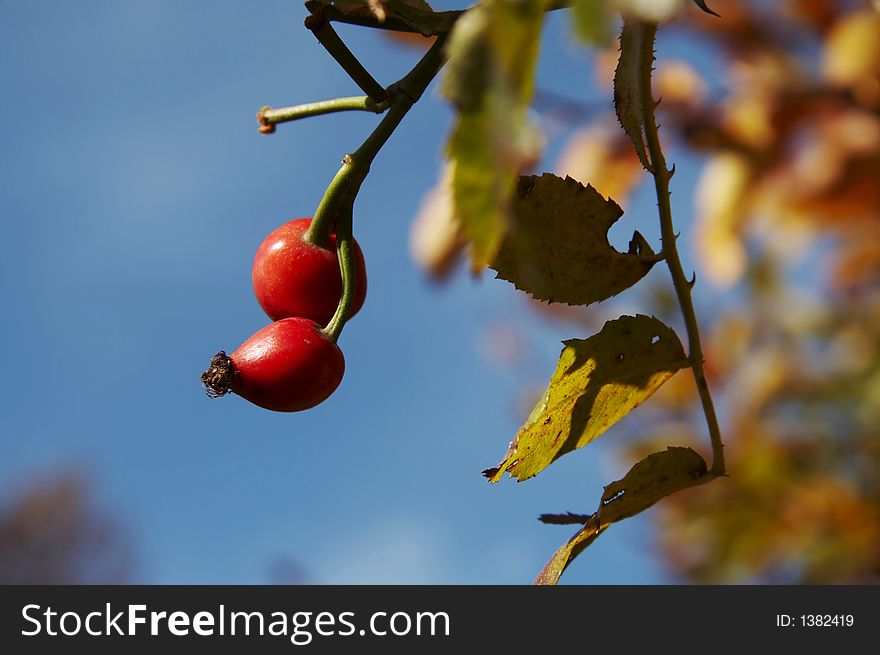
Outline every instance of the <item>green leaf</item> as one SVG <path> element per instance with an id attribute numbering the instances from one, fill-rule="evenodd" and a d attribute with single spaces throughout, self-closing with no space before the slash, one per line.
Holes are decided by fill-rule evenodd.
<path id="1" fill-rule="evenodd" d="M 442 80 L 441 92 L 455 107 L 459 112 L 467 113 L 479 110 L 489 87 L 492 55 L 488 37 L 490 17 L 486 11 L 472 10 L 464 13 L 458 21 L 447 45 L 448 60 Z"/>
<path id="2" fill-rule="evenodd" d="M 498 466 L 484 471 L 484 475 L 494 484 L 506 472 L 521 482 L 539 473 L 559 457 L 592 441 L 649 397 L 678 370 L 688 365 L 681 343 L 674 331 L 655 318 L 642 315 L 622 317 L 606 323 L 599 333 L 585 340 L 574 339 L 566 342 L 547 390 L 511 443 L 507 453 Z"/>
<path id="3" fill-rule="evenodd" d="M 516 183 L 515 173 L 502 169 L 490 148 L 486 148 L 485 135 L 492 130 L 488 112 L 469 112 L 460 114 L 449 138 L 448 146 L 452 162 L 452 197 L 455 216 L 459 223 L 463 236 L 471 244 L 471 255 L 474 263 L 486 261 L 499 247 L 507 226 L 508 214 L 505 198 L 511 195 Z"/>
<path id="4" fill-rule="evenodd" d="M 533 162 L 539 149 L 540 139 L 528 119 L 528 108 L 534 89 L 534 73 L 545 10 L 551 0 L 486 0 L 465 13 L 455 25 L 447 49 L 449 63 L 445 72 L 442 90 L 459 112 L 446 148 L 452 164 L 452 193 L 455 215 L 463 235 L 469 241 L 473 268 L 478 271 L 494 257 L 509 226 L 511 202 L 518 174 Z"/>
<path id="5" fill-rule="evenodd" d="M 490 265 L 497 273 L 497 277 L 510 282 L 536 299 L 573 305 L 585 305 L 604 300 L 632 286 L 648 273 L 659 259 L 639 232 L 635 232 L 626 253 L 619 253 L 608 241 L 608 230 L 624 213 L 613 200 L 604 198 L 591 186 L 584 186 L 572 178 L 561 178 L 549 173 L 539 176 L 524 176 L 520 178 L 512 215 L 514 220 L 495 258 Z"/>
<path id="6" fill-rule="evenodd" d="M 654 453 L 635 464 L 624 478 L 606 486 L 597 511 L 586 520 L 583 527 L 565 544 L 557 550 L 536 578 L 534 584 L 555 585 L 568 565 L 608 527 L 613 523 L 634 515 L 648 508 L 661 499 L 678 491 L 704 483 L 708 472 L 706 463 L 701 456 L 690 448 L 682 447 L 669 447 L 664 451 Z"/>
<path id="7" fill-rule="evenodd" d="M 574 0 L 571 5 L 571 17 L 575 33 L 578 38 L 592 45 L 601 46 L 607 45 L 610 39 L 611 33 L 612 12 L 608 0 Z"/>
<path id="8" fill-rule="evenodd" d="M 650 97 L 651 89 L 651 74 L 654 57 L 653 47 L 657 26 L 637 19 L 625 18 L 620 38 L 620 54 L 614 77 L 614 102 L 617 115 L 622 126 L 633 142 L 640 160 L 645 168 L 651 172 L 652 168 L 646 149 L 646 128 L 644 106 L 654 100 Z"/>

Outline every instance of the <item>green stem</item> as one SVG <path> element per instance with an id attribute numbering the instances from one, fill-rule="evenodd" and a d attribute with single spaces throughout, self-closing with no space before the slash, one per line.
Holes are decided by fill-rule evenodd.
<path id="1" fill-rule="evenodd" d="M 445 37 L 441 36 L 407 75 L 389 88 L 390 109 L 373 131 L 355 152 L 345 156 L 341 167 L 331 182 L 321 200 L 308 230 L 303 237 L 306 241 L 325 246 L 329 243 L 329 234 L 335 230 L 337 241 L 337 250 L 343 282 L 343 292 L 336 312 L 323 331 L 333 341 L 337 340 L 350 314 L 351 306 L 354 300 L 356 283 L 352 230 L 352 217 L 354 201 L 374 159 L 413 105 L 419 99 L 445 62 L 443 50 Z"/>
<path id="2" fill-rule="evenodd" d="M 686 328 L 689 345 L 689 359 L 709 431 L 713 454 L 713 463 L 711 471 L 713 477 L 726 475 L 722 439 L 716 412 L 703 367 L 704 358 L 696 315 L 691 294 L 692 284 L 685 275 L 677 248 L 670 199 L 669 184 L 674 171 L 667 168 L 659 137 L 659 131 L 655 116 L 655 103 L 652 98 L 650 73 L 642 76 L 643 113 L 645 118 L 645 134 L 658 203 L 664 257 L 670 272 Z"/>
<path id="3" fill-rule="evenodd" d="M 328 247 L 330 243 L 330 235 L 333 231 L 338 209 L 347 191 L 350 187 L 351 173 L 353 165 L 351 155 L 346 154 L 343 158 L 341 167 L 327 187 L 316 210 L 312 221 L 308 229 L 303 236 L 304 241 L 323 247 Z"/>
<path id="4" fill-rule="evenodd" d="M 322 9 L 318 8 L 305 21 L 305 25 L 315 36 L 322 45 L 348 74 L 355 83 L 370 97 L 378 104 L 383 103 L 387 97 L 386 89 L 371 75 L 344 43 L 325 16 Z"/>
<path id="5" fill-rule="evenodd" d="M 352 232 L 354 196 L 348 196 L 349 200 L 340 208 L 335 227 L 337 242 L 337 252 L 342 280 L 344 281 L 342 294 L 336 310 L 328 325 L 324 328 L 324 332 L 329 339 L 336 342 L 350 315 L 355 298 L 357 278 L 354 250 L 354 241 Z"/>
<path id="6" fill-rule="evenodd" d="M 393 133 L 413 104 L 417 101 L 444 63 L 443 46 L 445 39 L 441 37 L 437 39 L 430 49 L 407 75 L 390 88 L 390 108 L 376 128 L 355 152 L 344 157 L 342 166 L 329 185 L 318 206 L 309 229 L 304 236 L 305 240 L 326 247 L 336 219 L 337 210 L 348 195 L 354 197 L 369 172 L 372 161 Z"/>
<path id="7" fill-rule="evenodd" d="M 315 102 L 280 108 L 262 107 L 257 116 L 262 131 L 266 132 L 273 131 L 275 125 L 317 115 L 348 111 L 363 111 L 375 113 L 383 113 L 388 107 L 388 102 L 378 103 L 368 96 L 355 96 Z"/>

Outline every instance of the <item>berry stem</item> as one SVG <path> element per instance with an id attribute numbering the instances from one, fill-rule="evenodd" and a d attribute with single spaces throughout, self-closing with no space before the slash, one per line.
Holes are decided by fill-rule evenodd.
<path id="1" fill-rule="evenodd" d="M 445 35 L 437 38 L 433 45 L 407 75 L 389 88 L 390 108 L 379 124 L 355 152 L 343 158 L 342 166 L 329 185 L 316 211 L 311 224 L 303 238 L 308 242 L 327 247 L 331 230 L 336 232 L 338 254 L 343 283 L 343 292 L 336 312 L 324 330 L 328 337 L 335 342 L 343 329 L 349 315 L 355 292 L 355 271 L 352 229 L 352 218 L 354 202 L 361 185 L 368 174 L 373 161 L 414 103 L 419 99 L 445 62 L 444 51 Z"/>
<path id="2" fill-rule="evenodd" d="M 341 167 L 327 188 L 314 215 L 312 223 L 304 236 L 305 241 L 325 247 L 329 244 L 329 235 L 333 230 L 337 215 L 344 202 L 352 205 L 362 183 L 369 172 L 372 162 L 412 106 L 422 95 L 445 61 L 443 51 L 445 37 L 439 37 L 428 51 L 406 76 L 389 88 L 390 108 L 382 120 L 359 148 L 354 153 L 344 156 Z"/>
<path id="3" fill-rule="evenodd" d="M 343 291 L 337 309 L 327 325 L 323 330 L 328 339 L 335 343 L 350 316 L 354 302 L 357 279 L 352 229 L 353 219 L 353 196 L 348 196 L 349 200 L 340 209 L 336 223 L 337 253 L 343 285 Z"/>
<path id="4" fill-rule="evenodd" d="M 271 133 L 275 131 L 275 125 L 293 121 L 312 116 L 345 111 L 364 111 L 380 114 L 387 110 L 388 102 L 377 103 L 368 96 L 353 96 L 315 102 L 280 108 L 264 107 L 258 112 L 257 117 L 261 133 Z"/>

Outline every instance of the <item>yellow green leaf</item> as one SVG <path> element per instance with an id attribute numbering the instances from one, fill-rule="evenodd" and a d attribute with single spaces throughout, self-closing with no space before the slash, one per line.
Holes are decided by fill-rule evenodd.
<path id="1" fill-rule="evenodd" d="M 491 52 L 488 36 L 490 17 L 487 12 L 477 8 L 463 14 L 457 22 L 446 47 L 448 59 L 441 82 L 441 91 L 460 113 L 476 112 L 480 109 L 489 86 L 491 70 Z"/>
<path id="2" fill-rule="evenodd" d="M 659 259 L 642 236 L 635 231 L 628 253 L 621 253 L 609 244 L 607 231 L 624 213 L 613 200 L 604 198 L 591 186 L 584 186 L 572 178 L 561 178 L 549 173 L 539 176 L 521 176 L 513 207 L 513 221 L 491 266 L 497 273 L 497 277 L 509 281 L 536 299 L 578 305 L 585 305 L 606 299 L 632 286 L 648 273 Z"/>
<path id="3" fill-rule="evenodd" d="M 604 46 L 609 41 L 613 14 L 611 9 L 609 0 L 574 0 L 571 5 L 571 16 L 575 33 L 580 39 L 590 44 Z"/>
<path id="4" fill-rule="evenodd" d="M 689 447 L 668 447 L 665 451 L 654 453 L 635 464 L 623 479 L 613 482 L 605 487 L 598 512 L 599 522 L 603 524 L 609 524 L 637 514 L 668 495 L 692 486 L 707 473 L 707 465 L 701 456 Z"/>
<path id="5" fill-rule="evenodd" d="M 652 316 L 624 316 L 606 323 L 599 333 L 585 340 L 575 339 L 564 342 L 564 347 L 546 393 L 515 437 L 499 465 L 483 472 L 492 483 L 497 482 L 505 472 L 520 481 L 538 474 L 559 457 L 592 441 L 649 397 L 674 373 L 688 364 L 680 341 L 674 331 Z"/>
<path id="6" fill-rule="evenodd" d="M 556 585 L 567 566 L 600 535 L 606 526 L 600 526 L 596 514 L 570 539 L 558 549 L 536 577 L 533 584 L 538 585 Z"/>
<path id="7" fill-rule="evenodd" d="M 682 447 L 669 447 L 664 451 L 654 453 L 635 464 L 623 478 L 606 486 L 597 511 L 588 518 L 581 529 L 556 551 L 534 581 L 535 585 L 555 585 L 568 565 L 608 527 L 613 523 L 634 515 L 646 509 L 661 499 L 678 491 L 706 482 L 707 465 L 701 456 L 690 448 Z M 545 522 L 553 522 L 553 514 Z"/>
<path id="8" fill-rule="evenodd" d="M 528 119 L 528 109 L 534 88 L 534 73 L 545 9 L 551 0 L 486 0 L 465 13 L 455 24 L 447 49 L 448 63 L 443 82 L 443 92 L 459 111 L 448 142 L 447 151 L 453 167 L 452 190 L 454 213 L 462 234 L 469 241 L 473 268 L 478 271 L 494 257 L 508 228 L 510 220 L 510 205 L 518 174 L 532 165 L 540 148 L 540 138 Z"/>
<path id="9" fill-rule="evenodd" d="M 470 245 L 472 260 L 476 268 L 491 257 L 498 249 L 507 227 L 508 213 L 506 199 L 512 192 L 516 183 L 515 171 L 506 171 L 500 166 L 491 149 L 486 147 L 485 136 L 491 129 L 489 112 L 480 112 L 461 113 L 450 135 L 448 144 L 452 169 L 452 185 L 453 215 L 457 220 L 463 236 Z"/>

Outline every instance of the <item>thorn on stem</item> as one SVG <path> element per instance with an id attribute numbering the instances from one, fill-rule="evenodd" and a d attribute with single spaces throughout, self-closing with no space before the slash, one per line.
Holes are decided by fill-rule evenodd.
<path id="1" fill-rule="evenodd" d="M 689 288 L 692 289 L 694 288 L 696 281 L 696 273 L 695 270 L 692 274 L 692 278 L 687 282 Z"/>
<path id="2" fill-rule="evenodd" d="M 672 178 L 675 174 L 676 170 L 676 166 L 674 162 L 672 166 L 669 170 L 668 173 L 670 178 Z"/>
<path id="3" fill-rule="evenodd" d="M 720 14 L 717 13 L 708 7 L 705 0 L 694 0 L 695 4 L 702 10 L 706 13 L 720 18 Z"/>

